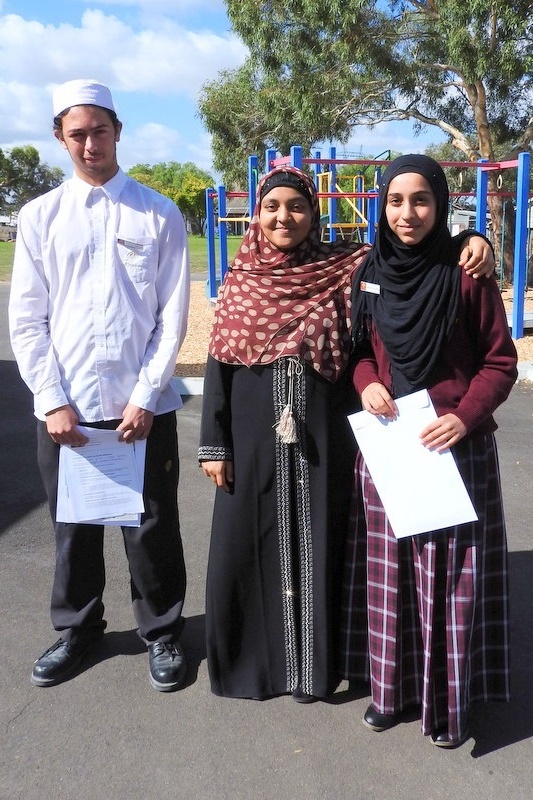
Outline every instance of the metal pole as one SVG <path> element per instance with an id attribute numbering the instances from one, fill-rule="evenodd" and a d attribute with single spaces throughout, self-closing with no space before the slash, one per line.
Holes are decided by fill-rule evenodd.
<path id="1" fill-rule="evenodd" d="M 206 204 L 206 227 L 207 249 L 207 256 L 208 276 L 206 288 L 206 293 L 211 300 L 215 299 L 217 295 L 216 268 L 215 239 L 215 225 L 214 202 L 213 194 L 215 190 L 212 187 L 205 190 Z"/>
<path id="2" fill-rule="evenodd" d="M 227 251 L 227 222 L 220 222 L 221 218 L 225 219 L 227 215 L 226 198 L 226 189 L 224 185 L 218 187 L 219 211 L 219 245 L 220 267 L 220 282 L 222 282 L 227 271 L 228 264 Z"/>
<path id="3" fill-rule="evenodd" d="M 516 339 L 523 337 L 524 323 L 524 314 L 525 292 L 527 269 L 527 223 L 530 165 L 530 152 L 519 153 L 518 160 L 516 216 L 513 286 L 512 336 Z"/>

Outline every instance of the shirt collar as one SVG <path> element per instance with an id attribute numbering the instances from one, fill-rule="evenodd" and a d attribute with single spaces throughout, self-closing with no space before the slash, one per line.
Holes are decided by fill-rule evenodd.
<path id="1" fill-rule="evenodd" d="M 116 203 L 129 177 L 119 168 L 117 172 L 111 179 L 101 186 L 96 187 L 88 183 L 75 174 L 73 174 L 70 180 L 70 187 L 75 194 L 84 202 L 86 202 L 94 189 L 102 190 L 111 202 Z"/>

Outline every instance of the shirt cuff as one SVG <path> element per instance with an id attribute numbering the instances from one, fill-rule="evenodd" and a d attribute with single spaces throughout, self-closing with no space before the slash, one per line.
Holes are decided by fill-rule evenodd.
<path id="1" fill-rule="evenodd" d="M 59 383 L 44 389 L 35 395 L 35 403 L 41 412 L 41 413 L 45 415 L 59 408 L 70 404 L 70 403 L 62 388 Z"/>
<path id="2" fill-rule="evenodd" d="M 129 403 L 145 410 L 155 413 L 158 401 L 161 393 L 159 389 L 154 389 L 151 387 L 141 383 L 137 383 L 129 399 Z"/>
<path id="3" fill-rule="evenodd" d="M 221 446 L 201 446 L 198 450 L 198 459 L 200 462 L 205 461 L 220 461 L 224 460 L 233 461 L 233 451 L 229 448 Z"/>

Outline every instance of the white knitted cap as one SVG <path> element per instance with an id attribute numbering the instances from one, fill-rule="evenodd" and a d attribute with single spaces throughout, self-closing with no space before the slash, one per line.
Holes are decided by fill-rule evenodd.
<path id="1" fill-rule="evenodd" d="M 53 94 L 53 113 L 54 117 L 58 116 L 60 113 L 73 106 L 84 105 L 96 105 L 110 110 L 115 111 L 112 98 L 111 93 L 108 87 L 92 79 L 75 79 L 62 84 L 56 88 Z"/>

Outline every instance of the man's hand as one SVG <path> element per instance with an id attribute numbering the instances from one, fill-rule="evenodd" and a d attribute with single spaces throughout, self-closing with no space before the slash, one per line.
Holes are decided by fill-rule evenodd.
<path id="1" fill-rule="evenodd" d="M 217 487 L 223 488 L 226 492 L 230 492 L 233 488 L 234 478 L 234 468 L 233 461 L 228 460 L 222 461 L 204 461 L 200 465 L 205 475 L 213 481 Z"/>
<path id="2" fill-rule="evenodd" d="M 73 408 L 69 405 L 65 405 L 51 411 L 46 414 L 46 422 L 47 432 L 55 443 L 68 445 L 78 447 L 82 446 L 90 440 L 82 433 L 78 427 L 79 420 L 77 415 Z"/>
<path id="3" fill-rule="evenodd" d="M 130 443 L 147 438 L 150 432 L 153 423 L 154 413 L 128 403 L 123 412 L 122 421 L 116 429 L 121 432 L 121 440 Z"/>
<path id="4" fill-rule="evenodd" d="M 463 267 L 466 273 L 475 279 L 492 275 L 495 270 L 495 263 L 493 251 L 489 244 L 480 235 L 474 235 L 464 240 L 459 260 L 459 266 Z"/>

